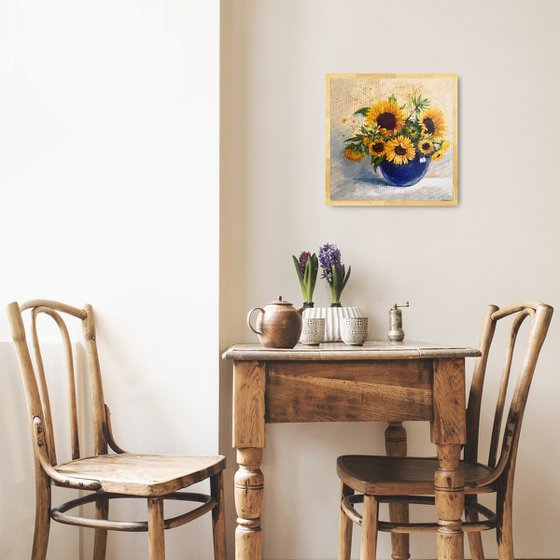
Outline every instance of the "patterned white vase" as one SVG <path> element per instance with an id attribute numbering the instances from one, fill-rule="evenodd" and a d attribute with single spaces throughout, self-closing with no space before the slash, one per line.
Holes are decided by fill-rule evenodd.
<path id="1" fill-rule="evenodd" d="M 360 317 L 361 313 L 358 307 L 322 307 L 317 308 L 308 308 L 303 311 L 303 318 L 326 318 L 324 342 L 337 342 L 342 340 L 340 326 L 342 318 L 349 317 Z"/>

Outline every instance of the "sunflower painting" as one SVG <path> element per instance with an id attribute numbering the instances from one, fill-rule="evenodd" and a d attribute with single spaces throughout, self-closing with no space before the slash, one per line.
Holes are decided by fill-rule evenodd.
<path id="1" fill-rule="evenodd" d="M 450 74 L 329 74 L 327 80 L 327 203 L 333 205 L 457 205 L 457 75 Z"/>

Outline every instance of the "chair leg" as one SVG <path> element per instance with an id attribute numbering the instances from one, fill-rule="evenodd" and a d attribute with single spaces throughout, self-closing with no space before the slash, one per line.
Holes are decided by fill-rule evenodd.
<path id="1" fill-rule="evenodd" d="M 375 496 L 364 495 L 361 543 L 360 560 L 376 560 L 377 533 L 378 515 L 378 502 Z"/>
<path id="2" fill-rule="evenodd" d="M 93 560 L 105 560 L 106 556 L 107 540 L 108 531 L 103 529 L 95 529 L 94 545 Z M 96 519 L 100 519 L 107 520 L 109 511 L 109 499 L 100 499 L 95 502 L 96 515 Z"/>
<path id="3" fill-rule="evenodd" d="M 51 494 L 50 482 L 42 472 L 40 474 L 41 478 L 36 485 L 36 498 L 35 517 L 34 536 L 32 550 L 31 560 L 46 560 L 49 536 L 50 524 L 50 516 Z"/>
<path id="4" fill-rule="evenodd" d="M 508 491 L 502 488 L 497 491 L 497 506 L 496 511 L 498 519 L 496 530 L 498 558 L 500 560 L 514 560 L 513 542 L 512 509 L 512 496 L 511 487 Z M 513 485 L 512 479 L 509 485 Z"/>
<path id="5" fill-rule="evenodd" d="M 472 560 L 484 560 L 484 552 L 482 543 L 481 532 L 469 532 L 468 535 L 469 548 Z M 465 520 L 475 522 L 479 521 L 479 517 L 478 512 L 468 507 L 469 503 L 478 502 L 477 495 L 465 496 Z"/>
<path id="6" fill-rule="evenodd" d="M 403 457 L 407 455 L 407 433 L 402 422 L 389 422 L 385 432 L 385 447 L 387 456 L 399 457 Z M 391 544 L 392 552 L 391 556 L 392 560 L 408 560 L 410 557 L 410 538 L 409 534 L 403 534 L 391 533 Z M 389 518 L 391 522 L 409 523 L 409 504 L 389 503 Z"/>
<path id="7" fill-rule="evenodd" d="M 350 560 L 351 554 L 351 547 L 353 524 L 352 520 L 348 518 L 341 505 L 339 516 L 339 545 L 338 560 Z M 354 493 L 350 487 L 342 483 L 341 496 L 341 500 Z"/>
<path id="8" fill-rule="evenodd" d="M 148 500 L 148 530 L 149 552 L 149 560 L 165 560 L 164 532 L 163 498 L 158 497 L 150 498 Z"/>
<path id="9" fill-rule="evenodd" d="M 226 547 L 225 519 L 224 504 L 224 495 L 223 472 L 220 473 L 210 478 L 211 495 L 216 501 L 216 505 L 212 511 L 213 534 L 214 554 L 214 560 L 227 560 Z"/>

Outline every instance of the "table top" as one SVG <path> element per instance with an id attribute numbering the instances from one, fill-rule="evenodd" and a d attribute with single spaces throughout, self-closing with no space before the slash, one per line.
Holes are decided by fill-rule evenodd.
<path id="1" fill-rule="evenodd" d="M 362 360 L 371 361 L 375 360 L 448 359 L 481 356 L 480 351 L 474 348 L 410 341 L 405 341 L 392 343 L 387 341 L 367 341 L 361 346 L 349 346 L 341 342 L 322 343 L 318 346 L 310 346 L 298 344 L 293 349 L 281 349 L 265 348 L 259 344 L 236 344 L 232 346 L 223 354 L 223 358 L 238 361 L 317 361 L 328 360 L 332 361 L 353 360 Z"/>

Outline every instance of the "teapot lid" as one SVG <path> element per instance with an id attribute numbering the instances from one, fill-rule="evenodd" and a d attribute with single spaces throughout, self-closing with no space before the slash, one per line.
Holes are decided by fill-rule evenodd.
<path id="1" fill-rule="evenodd" d="M 283 300 L 282 296 L 278 296 L 278 298 L 270 303 L 270 305 L 281 305 L 290 306 L 293 305 L 289 302 Z"/>

